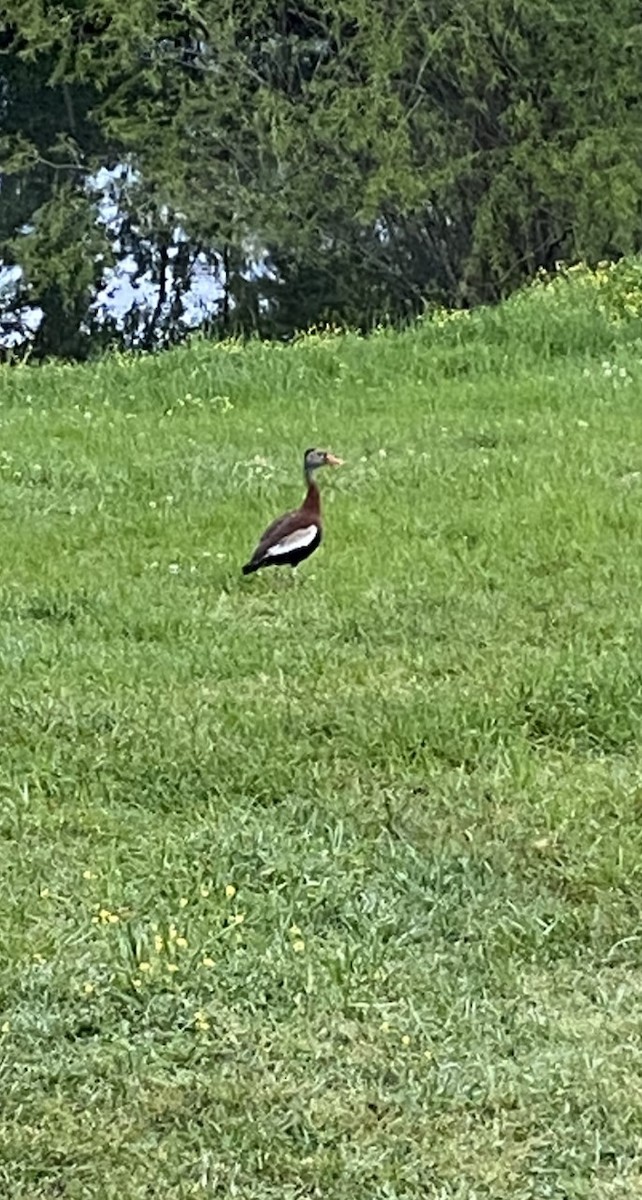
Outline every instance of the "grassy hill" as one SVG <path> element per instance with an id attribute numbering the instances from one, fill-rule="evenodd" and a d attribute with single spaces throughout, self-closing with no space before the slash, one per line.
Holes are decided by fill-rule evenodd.
<path id="1" fill-rule="evenodd" d="M 218 1197 L 266 1200 L 314 1196 L 343 1200 L 632 1199 L 642 1190 L 642 763 L 642 310 L 635 265 L 572 274 L 531 289 L 497 310 L 436 317 L 405 334 L 381 331 L 370 339 L 318 333 L 288 347 L 198 344 L 163 357 L 0 371 L 0 656 L 0 1193 L 9 1200 Z M 275 572 L 243 580 L 239 572 L 265 523 L 302 497 L 301 455 L 313 443 L 345 457 L 343 470 L 321 474 L 327 539 L 296 580 Z"/>

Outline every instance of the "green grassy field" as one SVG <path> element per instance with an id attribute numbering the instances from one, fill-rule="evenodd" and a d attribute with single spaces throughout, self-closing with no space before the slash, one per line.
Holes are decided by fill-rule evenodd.
<path id="1" fill-rule="evenodd" d="M 90 367 L 4 368 L 0 374 L 1 616 L 0 1195 L 7 1200 L 208 1197 L 472 1200 L 621 1200 L 642 1195 L 642 345 L 640 321 L 613 324 L 580 288 L 533 293 L 497 310 L 371 338 L 313 336 L 291 347 L 200 346 L 141 362 L 111 359 Z M 275 571 L 244 580 L 239 572 L 267 521 L 302 498 L 301 454 L 316 443 L 347 459 L 341 471 L 321 473 L 327 538 L 296 580 Z"/>

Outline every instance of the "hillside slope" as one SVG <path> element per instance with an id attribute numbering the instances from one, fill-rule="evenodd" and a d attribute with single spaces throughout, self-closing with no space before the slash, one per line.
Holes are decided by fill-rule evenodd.
<path id="1" fill-rule="evenodd" d="M 358 1200 L 399 1197 L 634 1197 L 641 1187 L 642 1071 L 639 1029 L 642 834 L 639 736 L 642 711 L 642 342 L 630 273 L 578 273 L 517 297 L 499 310 L 436 317 L 408 333 L 309 337 L 290 347 L 195 345 L 156 359 L 1 371 L 1 786 L 0 1179 L 6 1198 L 239 1196 L 254 1200 L 315 1195 Z M 301 499 L 301 452 L 312 443 L 335 450 L 347 465 L 322 477 L 327 539 L 295 583 L 277 572 L 243 581 L 239 569 L 268 519 Z"/>

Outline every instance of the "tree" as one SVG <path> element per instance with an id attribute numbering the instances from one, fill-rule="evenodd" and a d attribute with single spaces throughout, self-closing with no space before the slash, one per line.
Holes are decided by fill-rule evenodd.
<path id="1" fill-rule="evenodd" d="M 31 295 L 81 328 L 103 257 L 78 210 L 87 201 L 86 174 L 103 164 L 127 161 L 139 182 L 121 222 L 123 239 L 158 289 L 151 312 L 135 312 L 109 334 L 150 348 L 182 337 L 186 324 L 183 300 L 196 263 L 206 261 L 220 282 L 220 303 L 208 322 L 213 333 L 242 329 L 284 337 L 301 323 L 337 318 L 366 328 L 381 317 L 406 318 L 432 301 L 458 306 L 496 300 L 557 258 L 614 256 L 639 250 L 642 185 L 638 67 L 642 29 L 635 0 L 338 0 L 326 3 L 277 0 L 176 0 L 94 0 L 91 4 L 16 3 L 2 65 L 4 105 L 13 116 L 10 202 L 3 217 L 5 245 L 24 266 Z M 70 269 L 63 242 L 82 229 L 82 258 L 93 254 L 94 274 Z M 30 119 L 37 87 L 50 102 L 51 118 L 42 126 Z M 272 272 L 264 277 L 249 270 L 254 245 L 266 254 Z M 37 273 L 50 240 L 59 281 L 51 291 L 51 271 Z M 169 227 L 182 233 L 170 248 Z"/>
<path id="2" fill-rule="evenodd" d="M 109 160 L 110 148 L 99 127 L 88 114 L 96 94 L 91 84 L 55 81 L 57 60 L 53 52 L 31 55 L 28 40 L 16 24 L 6 26 L 0 38 L 0 111 L 2 116 L 0 218 L 0 257 L 6 267 L 19 267 L 21 272 L 12 272 L 12 286 L 6 288 L 2 316 L 4 328 L 19 328 L 29 310 L 41 309 L 43 316 L 31 346 L 36 355 L 61 354 L 71 357 L 84 357 L 89 351 L 92 331 L 86 323 L 89 307 L 109 253 L 108 243 L 96 223 L 95 205 L 89 181 L 91 162 Z"/>

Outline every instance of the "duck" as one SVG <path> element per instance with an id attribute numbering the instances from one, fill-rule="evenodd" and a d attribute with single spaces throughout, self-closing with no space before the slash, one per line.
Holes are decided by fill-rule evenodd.
<path id="1" fill-rule="evenodd" d="M 323 532 L 319 489 L 315 479 L 315 472 L 325 466 L 340 467 L 344 461 L 326 450 L 311 448 L 305 451 L 303 462 L 304 477 L 307 487 L 305 498 L 299 508 L 288 512 L 274 520 L 263 533 L 250 560 L 241 567 L 244 576 L 266 567 L 288 565 L 293 568 L 312 554 L 321 544 Z"/>

